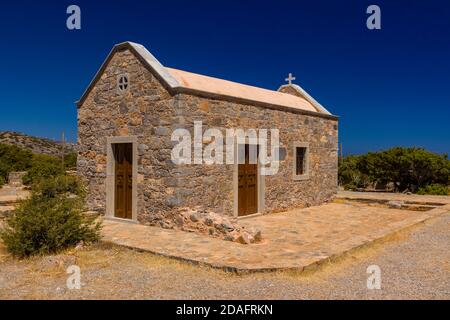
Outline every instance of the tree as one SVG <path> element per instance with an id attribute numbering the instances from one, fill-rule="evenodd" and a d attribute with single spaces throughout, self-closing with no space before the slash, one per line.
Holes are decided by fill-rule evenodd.
<path id="1" fill-rule="evenodd" d="M 354 187 L 354 183 L 351 184 L 352 179 L 348 177 L 365 177 L 368 182 L 385 184 L 390 182 L 393 183 L 396 191 L 402 191 L 409 190 L 414 192 L 431 184 L 437 184 L 448 185 L 450 177 L 450 161 L 446 154 L 442 155 L 430 152 L 422 148 L 405 148 L 397 147 L 385 151 L 377 152 L 370 152 L 364 155 L 347 157 L 342 162 L 339 168 L 339 178 L 341 184 L 346 185 L 350 188 Z"/>

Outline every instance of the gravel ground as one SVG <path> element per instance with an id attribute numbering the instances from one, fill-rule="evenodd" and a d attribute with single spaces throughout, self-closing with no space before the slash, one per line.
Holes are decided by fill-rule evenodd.
<path id="1" fill-rule="evenodd" d="M 241 275 L 236 275 L 204 267 L 194 266 L 181 262 L 131 250 L 107 245 L 96 245 L 77 251 L 69 251 L 57 256 L 40 258 L 34 258 L 21 261 L 14 260 L 6 254 L 4 248 L 0 248 L 0 299 L 7 299 L 450 299 L 450 213 L 392 237 L 387 242 L 375 244 L 352 253 L 332 263 L 327 264 L 315 270 L 299 274 L 290 272 Z M 66 286 L 66 267 L 72 264 L 80 265 L 82 286 L 81 290 L 69 290 Z M 368 290 L 366 286 L 367 277 L 366 268 L 374 264 L 381 268 L 382 290 Z"/>

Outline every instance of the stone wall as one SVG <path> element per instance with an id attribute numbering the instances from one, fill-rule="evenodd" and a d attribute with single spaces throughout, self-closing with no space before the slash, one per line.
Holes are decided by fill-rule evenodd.
<path id="1" fill-rule="evenodd" d="M 173 221 L 182 207 L 199 207 L 225 215 L 233 215 L 233 181 L 234 165 L 174 165 L 171 160 L 171 134 L 175 128 L 187 128 L 193 136 L 194 121 L 202 121 L 204 130 L 212 127 L 221 129 L 232 128 L 253 129 L 264 128 L 278 128 L 280 132 L 280 144 L 288 150 L 285 160 L 281 161 L 278 174 L 265 177 L 265 212 L 273 212 L 293 208 L 320 204 L 331 199 L 337 191 L 337 120 L 227 101 L 213 100 L 185 94 L 170 95 L 157 79 L 127 50 L 116 53 L 78 111 L 78 174 L 86 179 L 89 186 L 88 206 L 91 210 L 104 211 L 106 200 L 106 137 L 111 136 L 136 136 L 138 140 L 138 220 L 143 223 L 164 225 L 167 220 Z M 293 181 L 293 146 L 294 142 L 309 142 L 310 179 L 303 181 Z M 124 95 L 117 92 L 117 76 L 123 73 L 129 74 L 130 88 Z"/>

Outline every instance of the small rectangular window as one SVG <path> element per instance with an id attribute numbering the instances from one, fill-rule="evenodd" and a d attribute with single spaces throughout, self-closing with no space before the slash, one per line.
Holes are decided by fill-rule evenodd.
<path id="1" fill-rule="evenodd" d="M 306 148 L 304 147 L 296 147 L 296 175 L 303 175 L 305 172 L 305 162 Z"/>
<path id="2" fill-rule="evenodd" d="M 309 179 L 309 143 L 295 143 L 293 151 L 293 176 L 294 180 L 305 180 Z"/>

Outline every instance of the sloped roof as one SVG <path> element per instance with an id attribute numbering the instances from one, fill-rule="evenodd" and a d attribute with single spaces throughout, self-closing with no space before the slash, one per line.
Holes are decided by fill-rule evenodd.
<path id="1" fill-rule="evenodd" d="M 247 85 L 225 80 L 197 74 L 165 67 L 172 77 L 176 79 L 182 87 L 226 96 L 234 97 L 271 104 L 276 104 L 285 106 L 314 112 L 318 111 L 311 103 L 304 99 L 293 95 L 280 92 Z"/>
<path id="2" fill-rule="evenodd" d="M 139 44 L 131 42 L 125 42 L 115 46 L 110 53 L 84 93 L 77 103 L 78 107 L 82 104 L 92 88 L 104 71 L 108 63 L 116 51 L 126 48 L 133 52 L 150 71 L 157 76 L 162 83 L 170 92 L 175 93 L 180 92 L 194 94 L 204 94 L 221 99 L 233 98 L 244 102 L 261 104 L 270 107 L 283 107 L 312 114 L 318 114 L 335 118 L 322 106 L 302 89 L 297 86 L 304 93 L 303 97 L 300 97 L 278 91 L 270 90 L 225 80 L 165 67 L 143 46 Z"/>

